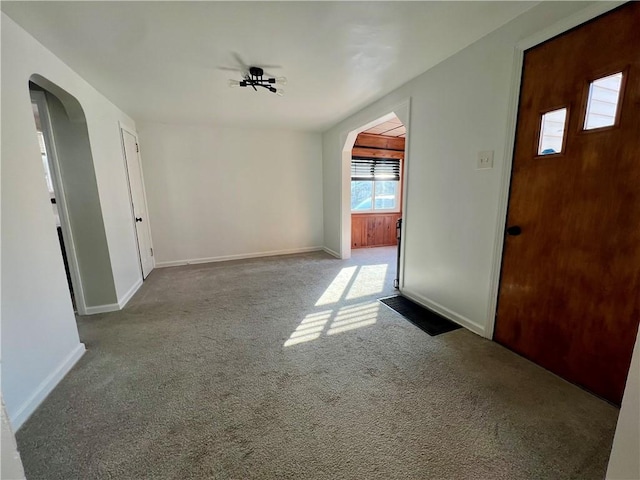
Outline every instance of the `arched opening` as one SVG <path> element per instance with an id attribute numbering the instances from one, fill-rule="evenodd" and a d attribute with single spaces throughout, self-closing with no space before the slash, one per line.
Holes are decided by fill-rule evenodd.
<path id="1" fill-rule="evenodd" d="M 83 109 L 77 99 L 46 79 L 38 75 L 30 77 L 29 85 L 36 130 L 38 136 L 42 158 L 42 164 L 52 207 L 52 213 L 58 233 L 61 257 L 65 266 L 70 293 L 76 312 L 82 315 L 96 312 L 96 307 L 117 303 L 117 299 L 97 185 L 86 120 Z"/>
<path id="2" fill-rule="evenodd" d="M 345 136 L 342 152 L 341 231 L 341 245 L 340 256 L 344 259 L 351 258 L 352 240 L 352 224 L 353 204 L 358 198 L 352 196 L 352 160 L 354 156 L 354 146 L 359 135 L 366 131 L 375 132 L 376 128 L 397 120 L 406 129 L 405 142 L 409 137 L 409 102 L 408 100 L 387 113 L 363 124 L 359 127 L 348 132 Z M 402 205 L 403 217 L 406 217 L 407 207 L 407 191 L 408 161 L 407 148 L 405 147 L 402 163 L 403 174 L 398 187 L 400 198 L 394 200 Z M 402 269 L 403 245 L 401 241 L 398 247 L 398 257 L 396 277 L 398 286 L 402 286 Z M 356 208 L 361 202 L 364 206 L 370 200 L 372 211 L 376 203 L 375 192 L 372 191 L 369 199 L 363 198 L 360 203 L 356 202 Z M 395 227 L 393 233 L 395 236 Z"/>

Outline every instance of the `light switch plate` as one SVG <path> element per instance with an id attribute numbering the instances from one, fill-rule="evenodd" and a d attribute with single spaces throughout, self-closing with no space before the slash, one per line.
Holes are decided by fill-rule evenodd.
<path id="1" fill-rule="evenodd" d="M 478 151 L 477 164 L 476 169 L 489 169 L 493 168 L 494 151 Z"/>

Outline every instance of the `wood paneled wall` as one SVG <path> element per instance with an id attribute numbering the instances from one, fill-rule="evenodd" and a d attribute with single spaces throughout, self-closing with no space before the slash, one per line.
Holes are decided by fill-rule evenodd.
<path id="1" fill-rule="evenodd" d="M 399 213 L 379 213 L 357 214 L 352 214 L 351 241 L 352 248 L 362 248 L 397 245 L 396 230 L 396 221 L 403 215 Z"/>

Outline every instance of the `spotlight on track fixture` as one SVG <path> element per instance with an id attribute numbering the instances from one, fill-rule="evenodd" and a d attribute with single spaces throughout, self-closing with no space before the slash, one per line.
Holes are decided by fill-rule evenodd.
<path id="1" fill-rule="evenodd" d="M 263 68 L 253 66 L 249 68 L 248 73 L 245 73 L 243 80 L 238 81 L 236 80 L 229 80 L 229 87 L 251 87 L 257 92 L 257 87 L 261 87 L 280 96 L 284 96 L 284 90 L 280 88 L 274 88 L 274 84 L 284 85 L 287 81 L 285 77 L 270 78 L 270 77 L 265 78 Z"/>

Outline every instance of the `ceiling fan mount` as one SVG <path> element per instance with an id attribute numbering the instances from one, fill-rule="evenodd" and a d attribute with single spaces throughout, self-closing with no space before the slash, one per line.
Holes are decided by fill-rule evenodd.
<path id="1" fill-rule="evenodd" d="M 280 96 L 284 95 L 284 90 L 280 88 L 276 88 L 274 84 L 284 85 L 287 81 L 285 77 L 272 77 L 268 74 L 266 78 L 263 67 L 253 66 L 247 66 L 242 80 L 229 80 L 229 87 L 250 87 L 257 91 L 259 87 L 263 88 Z"/>

